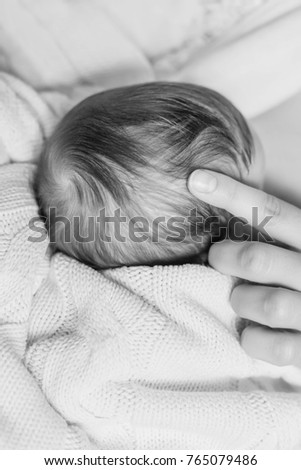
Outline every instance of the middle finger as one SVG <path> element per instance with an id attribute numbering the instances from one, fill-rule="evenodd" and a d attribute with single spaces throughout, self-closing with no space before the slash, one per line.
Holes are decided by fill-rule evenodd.
<path id="1" fill-rule="evenodd" d="M 301 331 L 301 293 L 281 288 L 277 288 L 264 286 L 241 284 L 233 289 L 231 297 L 231 303 L 234 310 L 240 317 L 248 319 L 254 322 L 274 328 L 278 328 L 293 329 Z"/>
<path id="2" fill-rule="evenodd" d="M 229 240 L 225 240 L 211 246 L 209 253 L 209 263 L 212 267 L 225 274 L 229 274 L 247 280 L 261 284 L 282 286 L 297 290 L 301 290 L 301 254 L 290 250 L 273 245 L 265 244 L 258 242 L 245 242 L 239 243 Z"/>

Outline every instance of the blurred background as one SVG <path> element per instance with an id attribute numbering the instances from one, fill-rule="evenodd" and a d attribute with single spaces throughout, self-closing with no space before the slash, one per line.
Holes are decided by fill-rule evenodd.
<path id="1" fill-rule="evenodd" d="M 171 80 L 191 82 L 214 88 L 232 100 L 251 122 L 262 140 L 266 151 L 267 165 L 267 189 L 276 194 L 301 206 L 301 160 L 300 156 L 301 142 L 300 122 L 301 100 L 301 0 L 50 0 L 0 0 L 0 70 L 14 74 L 41 92 L 56 91 L 70 95 L 75 102 L 97 90 L 135 83 L 156 80 Z"/>

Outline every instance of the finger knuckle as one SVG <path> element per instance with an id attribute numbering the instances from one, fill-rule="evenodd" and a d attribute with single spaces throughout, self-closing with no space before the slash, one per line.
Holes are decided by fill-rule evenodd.
<path id="1" fill-rule="evenodd" d="M 283 291 L 279 289 L 275 289 L 268 294 L 264 302 L 264 310 L 265 316 L 267 321 L 270 326 L 275 326 L 282 325 L 286 321 L 289 307 L 286 296 L 285 296 Z"/>
<path id="2" fill-rule="evenodd" d="M 293 364 L 294 356 L 294 344 L 289 337 L 284 334 L 276 335 L 273 345 L 273 357 L 276 364 L 282 366 L 289 365 Z"/>
<path id="3" fill-rule="evenodd" d="M 281 204 L 279 200 L 275 197 L 269 194 L 265 194 L 264 198 L 264 202 L 263 206 L 264 214 L 265 217 L 271 217 L 270 222 L 275 224 L 277 222 L 281 215 Z"/>
<path id="4" fill-rule="evenodd" d="M 236 182 L 234 180 L 231 185 L 228 186 L 227 191 L 227 199 L 231 201 L 235 201 L 237 199 L 238 195 L 238 186 Z"/>
<path id="5" fill-rule="evenodd" d="M 247 243 L 243 248 L 241 252 L 240 262 L 241 266 L 244 270 L 249 270 L 247 271 L 255 273 L 264 272 L 268 272 L 270 268 L 270 258 L 264 246 L 259 243 Z"/>

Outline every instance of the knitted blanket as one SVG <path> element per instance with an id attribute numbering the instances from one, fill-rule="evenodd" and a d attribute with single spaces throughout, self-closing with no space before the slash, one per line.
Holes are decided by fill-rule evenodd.
<path id="1" fill-rule="evenodd" d="M 194 265 L 123 268 L 98 272 L 61 254 L 55 255 L 50 261 L 47 255 L 47 239 L 42 225 L 37 223 L 37 209 L 30 185 L 34 164 L 12 164 L 1 167 L 0 176 L 0 443 L 1 448 L 130 449 L 245 448 L 293 448 L 298 446 L 301 426 L 301 394 L 284 376 L 292 376 L 290 368 L 280 373 L 278 368 L 266 365 L 245 355 L 238 341 L 239 324 L 228 302 L 233 280 L 206 267 Z"/>
<path id="2" fill-rule="evenodd" d="M 31 187 L 33 164 L 16 163 L 0 166 L 0 448 L 53 449 L 112 449 L 265 448 L 294 448 L 300 446 L 301 410 L 301 373 L 293 368 L 278 368 L 250 359 L 239 345 L 239 324 L 228 301 L 234 280 L 205 267 L 195 265 L 122 268 L 97 272 L 61 254 L 49 259 L 47 252 L 48 240 L 43 225 L 38 218 L 38 211 Z M 0 159 L 2 163 L 19 162 L 38 158 L 43 143 L 60 117 L 78 97 L 67 98 L 57 93 L 39 94 L 22 82 L 6 74 L 0 74 Z"/>

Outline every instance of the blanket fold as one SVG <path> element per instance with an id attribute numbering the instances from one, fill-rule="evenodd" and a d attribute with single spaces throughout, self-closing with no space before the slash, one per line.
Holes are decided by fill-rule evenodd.
<path id="1" fill-rule="evenodd" d="M 290 378 L 299 381 L 301 375 L 289 368 L 285 371 L 249 358 L 240 347 L 237 320 L 228 300 L 234 280 L 207 267 L 195 265 L 122 268 L 98 272 L 59 253 L 50 260 L 47 254 L 48 241 L 43 231 L 32 230 L 31 220 L 37 216 L 37 209 L 31 187 L 33 165 L 13 164 L 2 167 L 0 174 L 0 276 L 2 285 L 0 307 L 0 444 L 2 448 L 138 449 L 245 448 L 293 448 L 300 445 L 301 409 L 301 396 L 293 386 L 290 393 L 284 393 L 282 383 Z M 275 383 L 271 393 L 262 385 L 270 380 Z"/>

